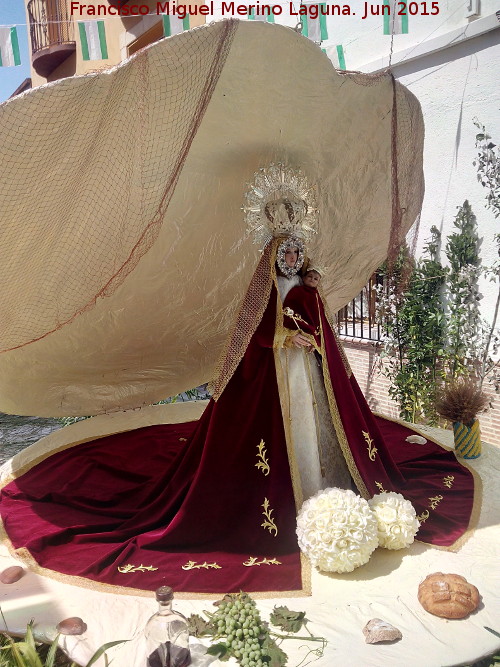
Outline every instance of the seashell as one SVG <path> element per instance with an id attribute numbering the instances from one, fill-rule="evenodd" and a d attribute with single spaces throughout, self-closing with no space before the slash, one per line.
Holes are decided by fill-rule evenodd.
<path id="1" fill-rule="evenodd" d="M 23 567 L 19 566 L 12 566 L 7 568 L 0 573 L 0 582 L 5 584 L 9 584 L 16 583 L 24 575 L 25 571 Z"/>
<path id="2" fill-rule="evenodd" d="M 427 443 L 427 439 L 422 436 L 418 435 L 410 435 L 412 436 L 408 436 L 405 440 L 410 443 L 423 445 Z"/>
<path id="3" fill-rule="evenodd" d="M 371 644 L 389 641 L 394 641 L 402 638 L 402 634 L 400 630 L 389 623 L 388 622 L 378 618 L 374 618 L 369 621 L 363 629 L 363 633 L 365 636 L 365 642 Z"/>
<path id="4" fill-rule="evenodd" d="M 65 635 L 80 635 L 84 633 L 87 629 L 87 625 L 81 618 L 77 617 L 70 617 L 60 622 L 56 627 L 57 631 Z"/>

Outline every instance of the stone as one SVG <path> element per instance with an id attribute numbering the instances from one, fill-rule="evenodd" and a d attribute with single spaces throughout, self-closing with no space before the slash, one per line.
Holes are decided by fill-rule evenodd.
<path id="1" fill-rule="evenodd" d="M 374 618 L 369 621 L 363 629 L 363 633 L 365 636 L 365 642 L 371 644 L 389 641 L 394 641 L 402 638 L 402 634 L 400 630 L 389 623 L 388 622 L 378 618 Z"/>
<path id="2" fill-rule="evenodd" d="M 413 444 L 418 444 L 423 445 L 427 443 L 427 439 L 422 436 L 418 435 L 411 435 L 406 438 L 406 441 Z"/>
<path id="3" fill-rule="evenodd" d="M 0 573 L 0 581 L 5 584 L 10 584 L 15 583 L 21 579 L 25 572 L 24 568 L 20 566 L 12 566 L 7 568 Z"/>
<path id="4" fill-rule="evenodd" d="M 70 617 L 60 622 L 56 627 L 59 633 L 66 635 L 80 635 L 84 633 L 87 629 L 87 625 L 81 618 L 77 617 Z"/>

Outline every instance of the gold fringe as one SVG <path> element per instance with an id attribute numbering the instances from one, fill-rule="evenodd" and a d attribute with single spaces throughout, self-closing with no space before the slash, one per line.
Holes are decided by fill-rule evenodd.
<path id="1" fill-rule="evenodd" d="M 473 506 L 468 526 L 465 532 L 451 546 L 440 546 L 425 542 L 421 540 L 415 540 L 437 549 L 445 551 L 458 552 L 463 545 L 472 537 L 479 522 L 480 514 L 483 498 L 483 487 L 482 480 L 478 472 L 471 467 L 470 465 L 459 459 L 455 455 L 457 462 L 465 468 L 472 474 L 474 481 L 474 493 Z M 375 415 L 389 421 L 400 424 L 418 433 L 424 437 L 447 451 L 455 453 L 454 448 L 448 446 L 437 440 L 415 424 L 410 424 L 401 419 L 388 417 L 380 413 L 374 412 Z"/>

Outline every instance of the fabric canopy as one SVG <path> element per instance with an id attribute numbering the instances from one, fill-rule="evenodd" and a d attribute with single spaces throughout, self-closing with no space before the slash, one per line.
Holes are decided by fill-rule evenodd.
<path id="1" fill-rule="evenodd" d="M 413 95 L 387 75 L 340 74 L 316 45 L 287 27 L 229 19 L 159 41 L 113 69 L 64 80 L 38 88 L 0 105 L 0 237 L 2 290 L 0 294 L 0 410 L 13 413 L 57 416 L 94 414 L 146 405 L 209 380 L 259 257 L 259 249 L 247 235 L 242 210 L 245 192 L 256 170 L 278 160 L 302 172 L 318 188 L 319 230 L 308 249 L 315 260 L 329 268 L 322 284 L 332 311 L 354 297 L 387 255 L 395 201 L 402 213 L 402 232 L 406 232 L 418 216 L 423 195 L 422 155 L 423 129 L 420 107 Z"/>

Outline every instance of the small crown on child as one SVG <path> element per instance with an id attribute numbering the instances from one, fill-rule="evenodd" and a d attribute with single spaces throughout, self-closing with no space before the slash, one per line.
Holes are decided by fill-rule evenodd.
<path id="1" fill-rule="evenodd" d="M 314 271 L 318 273 L 323 278 L 327 271 L 326 267 L 323 266 L 313 262 L 310 262 L 307 266 L 305 273 L 307 273 L 310 271 Z"/>

